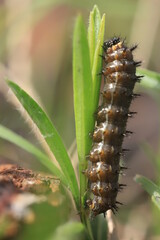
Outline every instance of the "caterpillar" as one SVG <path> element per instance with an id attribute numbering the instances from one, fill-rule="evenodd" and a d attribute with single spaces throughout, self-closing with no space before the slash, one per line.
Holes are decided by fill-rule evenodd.
<path id="1" fill-rule="evenodd" d="M 120 157 L 126 149 L 122 148 L 123 138 L 132 132 L 126 130 L 126 125 L 128 117 L 132 117 L 135 112 L 130 112 L 129 109 L 132 99 L 138 96 L 138 94 L 134 94 L 133 91 L 135 84 L 144 76 L 136 76 L 136 67 L 140 66 L 141 62 L 134 61 L 132 52 L 136 49 L 137 44 L 130 48 L 125 45 L 125 40 L 121 40 L 119 37 L 115 37 L 107 41 L 105 41 L 103 45 L 104 55 L 103 54 L 104 67 L 101 74 L 104 76 L 104 87 L 102 93 L 102 102 L 97 111 L 95 128 L 92 136 L 93 140 L 92 147 L 88 156 L 88 159 L 91 163 L 89 167 L 84 172 L 90 184 L 90 191 L 92 192 L 93 198 L 86 201 L 87 205 L 90 211 L 90 216 L 94 217 L 99 214 L 103 213 L 105 215 L 106 211 L 110 209 L 115 213 L 118 209 L 117 204 L 122 204 L 116 200 L 118 192 L 126 185 L 124 184 L 119 184 L 119 175 L 125 167 L 120 166 Z"/>

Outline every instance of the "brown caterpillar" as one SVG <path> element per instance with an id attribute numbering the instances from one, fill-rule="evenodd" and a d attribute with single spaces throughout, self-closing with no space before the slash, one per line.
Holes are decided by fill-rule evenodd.
<path id="1" fill-rule="evenodd" d="M 133 89 L 136 82 L 139 81 L 142 76 L 136 76 L 136 67 L 140 65 L 141 62 L 134 62 L 132 51 L 136 49 L 137 45 L 129 48 L 124 44 L 126 43 L 117 36 L 112 39 L 103 43 L 104 54 L 103 58 L 105 67 L 102 71 L 104 78 L 104 87 L 102 93 L 102 103 L 99 107 L 97 113 L 95 129 L 93 133 L 93 142 L 91 150 L 88 157 L 91 162 L 91 165 L 84 173 L 90 181 L 90 189 L 93 194 L 93 199 L 87 200 L 87 204 L 90 210 L 91 218 L 101 213 L 104 213 L 110 209 L 114 212 L 118 210 L 117 204 L 120 203 L 116 201 L 118 191 L 123 188 L 124 184 L 118 184 L 119 174 L 124 168 L 120 166 L 120 157 L 126 149 L 122 149 L 123 137 L 131 133 L 130 131 L 126 131 L 126 125 L 128 117 L 130 117 L 136 112 L 129 112 L 129 109 L 132 99 L 138 95 L 133 93 Z"/>

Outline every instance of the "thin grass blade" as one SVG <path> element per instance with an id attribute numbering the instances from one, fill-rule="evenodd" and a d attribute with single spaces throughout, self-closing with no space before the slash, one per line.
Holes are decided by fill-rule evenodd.
<path id="1" fill-rule="evenodd" d="M 103 46 L 104 33 L 105 27 L 105 16 L 104 14 L 101 20 L 101 16 L 98 7 L 95 5 L 93 9 L 90 14 L 89 20 L 88 35 L 88 39 L 90 56 L 92 73 L 93 89 L 92 115 L 94 113 L 98 105 L 99 99 L 99 94 L 101 82 L 102 75 L 98 75 L 102 70 L 102 57 L 101 57 L 103 50 L 102 46 Z"/>
<path id="2" fill-rule="evenodd" d="M 141 69 L 143 68 L 139 69 L 138 69 L 137 73 L 140 75 L 144 75 L 144 76 L 142 80 L 141 85 L 147 88 L 151 89 L 155 89 L 160 90 L 160 74 L 156 72 L 151 71 L 146 69 Z"/>
<path id="3" fill-rule="evenodd" d="M 90 55 L 91 69 L 93 66 L 93 64 L 95 52 L 95 48 L 97 43 L 99 31 L 101 19 L 101 17 L 98 7 L 96 5 L 92 8 L 94 9 L 90 12 L 89 20 L 88 35 L 88 40 Z"/>
<path id="4" fill-rule="evenodd" d="M 148 192 L 152 199 L 152 200 L 156 206 L 160 209 L 160 187 L 158 186 L 154 183 L 148 179 L 140 175 L 136 175 L 135 180 L 136 182 L 140 184 L 145 191 Z"/>
<path id="5" fill-rule="evenodd" d="M 50 120 L 46 114 L 38 104 L 22 89 L 16 84 L 10 81 L 7 81 L 9 86 L 12 90 L 29 115 L 40 131 L 59 164 L 62 171 L 64 175 L 68 182 L 68 187 L 72 193 L 74 199 L 76 204 L 77 208 L 79 208 L 79 192 L 78 185 L 75 174 L 74 170 L 67 152 L 60 136 Z"/>
<path id="6" fill-rule="evenodd" d="M 93 124 L 93 117 L 91 113 L 92 95 L 92 81 L 90 63 L 89 51 L 86 31 L 81 16 L 79 16 L 76 22 L 73 40 L 73 74 L 74 96 L 74 109 L 75 113 L 76 133 L 76 137 L 78 153 L 79 158 L 80 184 L 81 188 L 80 191 L 82 197 L 86 189 L 86 179 L 81 172 L 87 167 L 86 155 L 89 151 L 89 147 L 91 144 L 91 140 L 89 137 L 89 132 L 92 128 L 91 127 Z"/>
<path id="7" fill-rule="evenodd" d="M 47 155 L 46 155 L 33 145 L 29 142 L 23 138 L 5 127 L 1 125 L 0 126 L 0 138 L 1 138 L 10 142 L 18 146 L 36 157 L 41 163 L 42 164 L 46 167 L 47 167 L 49 171 L 53 173 L 53 175 L 57 176 L 66 187 L 67 185 L 67 180 L 63 174 L 61 172 L 51 161 L 48 157 Z"/>
<path id="8" fill-rule="evenodd" d="M 105 14 L 104 14 L 99 24 L 96 23 L 95 28 L 95 29 L 99 27 L 100 28 L 96 30 L 97 35 L 96 38 L 97 39 L 96 44 L 94 56 L 92 71 L 93 89 L 93 110 L 94 112 L 97 108 L 99 100 L 99 95 L 101 82 L 102 76 L 98 74 L 102 71 L 102 58 L 101 56 L 103 52 L 103 48 L 102 48 L 104 40 L 105 22 Z"/>

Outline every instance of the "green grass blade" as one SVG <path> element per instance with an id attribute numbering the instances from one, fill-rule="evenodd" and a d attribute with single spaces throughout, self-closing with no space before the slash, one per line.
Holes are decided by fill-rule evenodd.
<path id="1" fill-rule="evenodd" d="M 94 15 L 93 14 L 94 19 L 94 23 L 95 35 L 95 47 L 97 44 L 99 32 L 101 21 L 101 15 L 99 10 L 97 6 L 98 5 L 94 5 L 93 9 Z"/>
<path id="2" fill-rule="evenodd" d="M 74 109 L 75 113 L 76 133 L 77 147 L 79 159 L 80 183 L 80 192 L 82 197 L 86 190 L 86 179 L 82 172 L 87 166 L 87 162 L 85 158 L 86 154 L 88 154 L 89 150 L 89 146 L 91 145 L 91 140 L 89 137 L 89 132 L 92 128 L 93 124 L 93 116 L 91 112 L 92 96 L 92 81 L 90 64 L 89 51 L 87 37 L 85 27 L 81 17 L 80 15 L 77 19 L 74 32 L 73 43 L 73 74 L 74 96 Z"/>
<path id="3" fill-rule="evenodd" d="M 141 75 L 145 75 L 144 76 L 142 79 L 141 85 L 147 88 L 150 88 L 159 90 L 160 88 L 160 75 L 159 73 L 144 69 L 138 69 L 137 73 Z"/>
<path id="4" fill-rule="evenodd" d="M 60 166 L 62 171 L 68 182 L 68 186 L 70 190 L 71 191 L 77 207 L 79 210 L 79 192 L 78 185 L 74 171 L 74 170 L 69 157 L 62 141 L 62 140 L 57 131 L 50 120 L 46 114 L 38 104 L 23 90 L 16 84 L 10 81 L 7 81 L 10 87 L 18 99 L 30 116 L 33 121 L 37 126 L 48 145 L 53 153 Z"/>
<path id="5" fill-rule="evenodd" d="M 96 44 L 94 58 L 92 70 L 93 89 L 93 111 L 94 113 L 97 108 L 99 100 L 99 93 L 100 89 L 101 81 L 102 76 L 101 75 L 97 75 L 102 71 L 102 58 L 99 56 L 103 54 L 103 50 L 102 46 L 104 41 L 105 21 L 105 14 L 104 14 L 99 24 L 95 25 L 95 30 L 97 26 L 98 27 L 100 28 L 95 32 L 97 33 L 96 40 L 97 38 Z"/>
<path id="6" fill-rule="evenodd" d="M 95 36 L 94 21 L 94 12 L 93 10 L 90 14 L 89 20 L 88 35 L 88 41 L 90 54 L 90 58 L 91 68 L 93 64 L 93 63 L 95 48 Z"/>
<path id="7" fill-rule="evenodd" d="M 75 111 L 76 131 L 77 145 L 80 163 L 80 171 L 86 168 L 87 164 L 85 159 L 85 155 L 88 154 L 91 146 L 91 141 L 89 138 L 89 132 L 93 131 L 95 121 L 93 116 L 96 108 L 98 104 L 99 96 L 100 82 L 101 84 L 100 77 L 96 74 L 101 71 L 102 64 L 102 60 L 99 56 L 102 52 L 103 39 L 104 35 L 105 15 L 101 20 L 99 11 L 96 5 L 90 15 L 90 20 L 88 32 L 88 36 L 89 46 L 90 52 L 88 51 L 88 46 L 86 33 L 83 21 L 80 16 L 77 20 L 75 28 L 73 46 L 73 67 L 74 89 L 74 107 Z M 91 70 L 90 61 L 93 57 L 93 70 L 91 75 Z M 81 177 L 83 181 L 86 178 L 80 175 L 80 186 L 81 184 Z M 92 86 L 92 85 L 94 85 L 94 92 Z M 96 100 L 94 99 L 96 95 Z M 89 57 L 89 53 L 90 53 L 90 58 Z"/>
<path id="8" fill-rule="evenodd" d="M 84 211 L 83 204 L 84 201 L 83 196 L 85 196 L 87 186 L 87 182 L 86 177 L 82 175 L 82 170 L 86 169 L 87 165 L 86 156 L 89 152 L 91 147 L 91 140 L 89 137 L 89 133 L 93 131 L 94 126 L 95 122 L 94 115 L 95 107 L 95 101 L 97 108 L 99 97 L 100 79 L 97 75 L 100 71 L 102 66 L 102 58 L 100 58 L 99 54 L 102 54 L 102 50 L 104 31 L 104 23 L 105 19 L 104 15 L 101 21 L 101 19 L 99 11 L 96 5 L 90 15 L 89 25 L 88 32 L 88 40 L 84 24 L 80 15 L 76 22 L 73 41 L 73 71 L 74 93 L 74 108 L 75 112 L 76 132 L 77 145 L 79 160 L 80 182 L 81 209 L 82 220 L 86 225 L 91 239 L 93 239 L 92 233 L 90 230 L 90 224 Z M 94 85 L 95 91 L 93 91 L 93 83 Z M 96 100 L 94 99 L 95 95 L 97 96 Z M 99 81 L 98 83 L 95 81 Z"/>
<path id="9" fill-rule="evenodd" d="M 93 89 L 93 100 L 92 104 L 93 104 L 92 108 L 92 112 L 94 113 L 98 105 L 99 99 L 99 92 L 101 83 L 101 79 L 102 77 L 97 73 L 100 73 L 102 69 L 102 58 L 99 56 L 102 55 L 103 49 L 102 47 L 104 39 L 105 23 L 105 14 L 101 17 L 98 7 L 95 5 L 93 9 L 90 14 L 89 20 L 88 35 L 88 39 L 90 56 L 92 73 Z"/>
<path id="10" fill-rule="evenodd" d="M 154 183 L 148 179 L 140 175 L 136 175 L 135 180 L 137 183 L 141 184 L 142 188 L 147 192 L 148 192 L 152 199 L 152 200 L 156 206 L 160 209 L 160 187 L 159 187 Z"/>
<path id="11" fill-rule="evenodd" d="M 60 179 L 65 186 L 67 186 L 67 180 L 65 177 L 57 167 L 51 161 L 46 155 L 37 148 L 34 146 L 29 142 L 23 138 L 5 127 L 1 125 L 0 126 L 0 137 L 3 139 L 15 144 L 16 145 L 20 147 L 33 155 L 46 167 L 56 176 Z"/>
<path id="12" fill-rule="evenodd" d="M 89 20 L 88 35 L 88 39 L 90 55 L 91 68 L 92 68 L 94 59 L 95 49 L 98 37 L 99 29 L 101 18 L 101 16 L 99 10 L 96 5 L 95 5 L 93 9 L 90 13 Z"/>

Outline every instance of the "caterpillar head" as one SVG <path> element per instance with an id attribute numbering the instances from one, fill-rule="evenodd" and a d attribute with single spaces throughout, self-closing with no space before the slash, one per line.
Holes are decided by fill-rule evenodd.
<path id="1" fill-rule="evenodd" d="M 104 42 L 103 46 L 104 50 L 106 50 L 110 47 L 112 47 L 112 46 L 117 44 L 121 41 L 119 37 L 113 37 L 113 38 L 109 40 Z"/>

